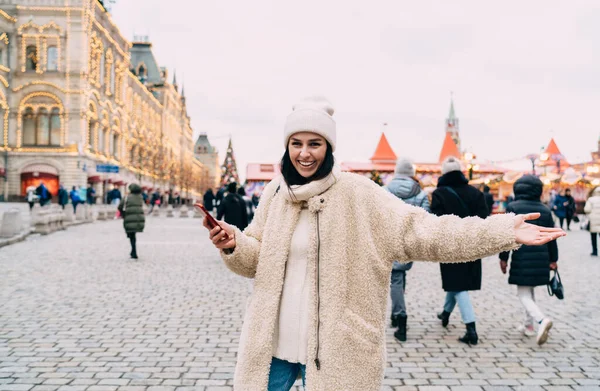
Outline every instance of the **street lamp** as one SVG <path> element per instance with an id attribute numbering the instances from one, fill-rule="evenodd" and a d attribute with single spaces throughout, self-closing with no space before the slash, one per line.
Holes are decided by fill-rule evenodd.
<path id="1" fill-rule="evenodd" d="M 468 162 L 469 164 L 467 165 L 468 169 L 468 172 L 469 180 L 472 180 L 473 178 L 473 171 L 476 166 L 473 165 L 474 159 L 475 159 L 475 155 L 473 153 L 469 152 L 465 152 L 464 156 L 464 160 Z"/>

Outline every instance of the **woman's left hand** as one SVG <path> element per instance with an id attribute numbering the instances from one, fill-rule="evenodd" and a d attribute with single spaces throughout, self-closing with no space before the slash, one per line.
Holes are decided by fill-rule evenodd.
<path id="1" fill-rule="evenodd" d="M 536 245 L 541 245 L 566 235 L 566 234 L 561 228 L 548 228 L 526 223 L 529 220 L 535 220 L 540 217 L 540 213 L 532 213 L 528 214 L 515 216 L 515 234 L 517 243 L 522 244 L 535 246 Z"/>

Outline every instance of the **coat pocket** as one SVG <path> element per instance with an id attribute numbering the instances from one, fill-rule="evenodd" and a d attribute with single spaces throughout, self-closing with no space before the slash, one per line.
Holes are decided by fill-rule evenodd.
<path id="1" fill-rule="evenodd" d="M 342 322 L 340 322 L 344 337 L 350 344 L 352 346 L 363 351 L 371 351 L 376 350 L 382 341 L 382 336 L 380 331 L 378 328 L 350 309 L 346 308 L 344 311 L 344 318 Z"/>

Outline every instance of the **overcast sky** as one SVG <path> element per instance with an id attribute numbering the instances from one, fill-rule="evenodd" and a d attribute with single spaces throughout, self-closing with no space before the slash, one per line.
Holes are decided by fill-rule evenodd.
<path id="1" fill-rule="evenodd" d="M 421 162 L 437 161 L 444 137 L 444 124 L 453 90 L 463 147 L 471 149 L 481 160 L 500 161 L 515 159 L 537 151 L 553 137 L 570 162 L 588 161 L 600 134 L 600 0 L 491 1 L 318 0 L 287 1 L 283 0 L 222 1 L 214 0 L 118 0 L 112 7 L 112 15 L 125 37 L 131 40 L 134 34 L 149 35 L 158 64 L 177 71 L 177 81 L 184 84 L 194 135 L 204 131 L 224 155 L 229 134 L 233 136 L 234 150 L 242 177 L 248 162 L 277 162 L 283 153 L 282 136 L 283 123 L 293 104 L 303 97 L 320 93 L 334 104 L 338 132 L 337 161 L 367 161 L 372 156 L 384 124 L 388 123 L 386 134 L 396 154 Z"/>

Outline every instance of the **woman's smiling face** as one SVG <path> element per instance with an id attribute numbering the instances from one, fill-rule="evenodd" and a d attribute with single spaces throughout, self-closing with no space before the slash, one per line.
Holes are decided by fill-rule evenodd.
<path id="1" fill-rule="evenodd" d="M 298 173 L 304 177 L 309 178 L 315 174 L 323 162 L 325 158 L 327 150 L 327 144 L 325 139 L 321 136 L 315 133 L 309 132 L 300 132 L 292 135 L 288 142 L 289 157 Z"/>

